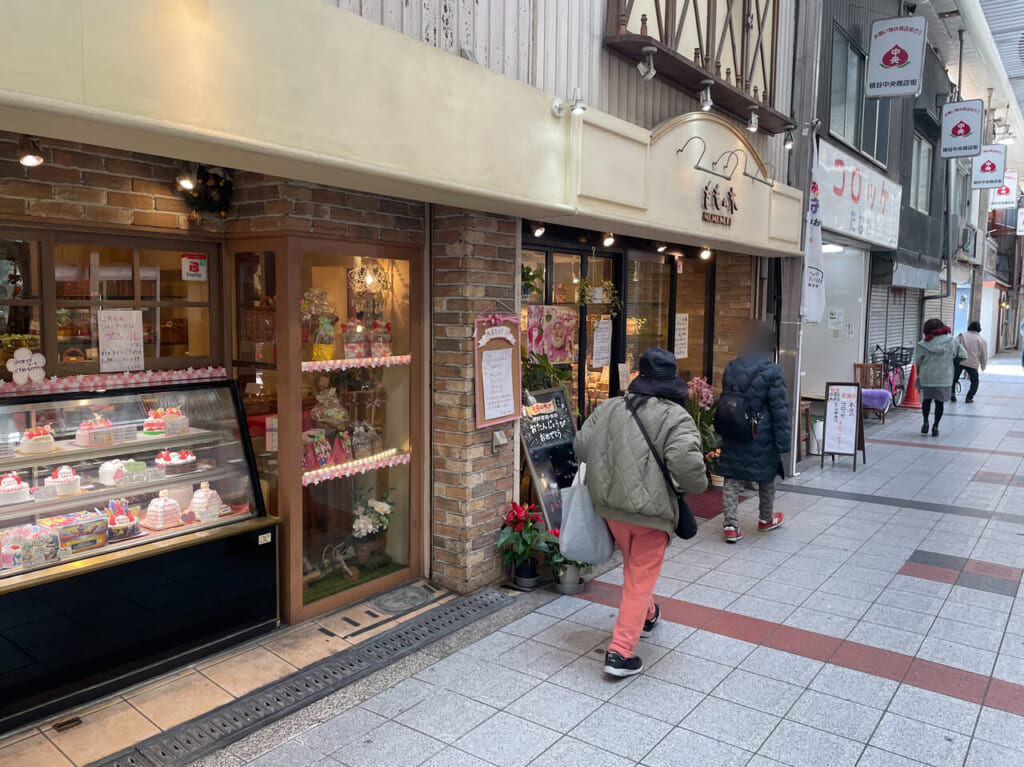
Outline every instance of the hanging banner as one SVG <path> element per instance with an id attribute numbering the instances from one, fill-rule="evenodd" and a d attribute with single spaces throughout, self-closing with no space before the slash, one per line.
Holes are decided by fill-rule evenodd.
<path id="1" fill-rule="evenodd" d="M 818 142 L 815 136 L 811 169 L 811 179 L 806 218 L 806 234 L 801 313 L 805 320 L 816 323 L 820 321 L 825 305 L 824 265 L 821 236 L 820 191 L 818 180 Z"/>
<path id="2" fill-rule="evenodd" d="M 872 25 L 870 49 L 867 66 L 865 96 L 871 98 L 917 96 L 921 89 L 927 27 L 925 18 L 917 16 L 904 17 L 877 21 Z"/>
<path id="3" fill-rule="evenodd" d="M 1016 207 L 1018 198 L 1018 172 L 1008 171 L 1004 175 L 1004 182 L 1002 186 L 994 190 L 991 196 L 989 208 L 992 210 L 999 210 L 1012 209 Z"/>
<path id="4" fill-rule="evenodd" d="M 820 141 L 819 161 L 815 165 L 818 169 L 818 178 L 821 192 L 819 217 L 823 228 L 841 233 L 894 250 L 898 244 L 902 187 L 876 170 L 870 163 L 840 150 L 827 141 Z"/>
<path id="5" fill-rule="evenodd" d="M 980 154 L 974 158 L 972 173 L 972 189 L 983 189 L 987 188 L 996 189 L 1003 185 L 1003 177 L 1005 172 L 1006 156 L 1006 145 L 995 144 L 983 146 Z"/>
<path id="6" fill-rule="evenodd" d="M 982 148 L 981 142 L 984 110 L 984 103 L 981 99 L 948 103 L 943 106 L 940 151 L 940 155 L 943 159 L 978 156 Z"/>
<path id="7" fill-rule="evenodd" d="M 1017 211 L 1017 221 L 1016 230 L 1017 236 L 1024 236 L 1024 207 L 1020 207 Z"/>

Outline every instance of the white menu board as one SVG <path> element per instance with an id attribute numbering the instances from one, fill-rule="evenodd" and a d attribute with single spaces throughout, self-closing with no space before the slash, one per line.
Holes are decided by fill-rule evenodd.
<path id="1" fill-rule="evenodd" d="M 504 418 L 515 414 L 517 405 L 514 394 L 513 379 L 511 375 L 513 348 L 484 350 L 481 354 L 481 369 L 484 419 L 489 421 L 495 419 Z"/>
<path id="2" fill-rule="evenodd" d="M 674 348 L 675 359 L 684 359 L 688 358 L 688 336 L 689 332 L 688 313 L 676 314 Z"/>
<path id="3" fill-rule="evenodd" d="M 860 438 L 861 432 L 860 389 L 858 384 L 838 383 L 827 383 L 826 395 L 823 443 L 823 454 L 844 455 L 855 455 L 857 450 L 861 449 Z"/>

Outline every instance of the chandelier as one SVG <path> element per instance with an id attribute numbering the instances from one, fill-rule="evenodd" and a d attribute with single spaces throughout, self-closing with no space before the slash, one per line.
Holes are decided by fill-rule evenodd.
<path id="1" fill-rule="evenodd" d="M 364 258 L 360 266 L 349 271 L 348 276 L 349 289 L 358 296 L 377 296 L 392 290 L 392 280 L 390 274 L 384 270 L 376 260 L 371 258 Z"/>

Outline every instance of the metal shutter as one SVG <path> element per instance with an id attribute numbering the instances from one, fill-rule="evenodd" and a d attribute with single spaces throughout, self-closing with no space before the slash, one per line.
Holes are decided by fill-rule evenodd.
<path id="1" fill-rule="evenodd" d="M 886 333 L 889 311 L 889 287 L 885 285 L 872 285 L 870 290 L 867 347 L 867 357 L 869 361 L 876 345 L 885 347 L 887 342 Z"/>
<path id="2" fill-rule="evenodd" d="M 904 288 L 904 297 L 903 334 L 902 341 L 899 345 L 903 346 L 914 347 L 921 336 L 922 313 L 922 290 L 915 288 Z"/>
<path id="3" fill-rule="evenodd" d="M 886 339 L 885 348 L 890 348 L 904 345 L 903 343 L 906 305 L 906 290 L 902 288 L 890 288 L 888 300 L 889 309 L 886 330 Z"/>
<path id="4" fill-rule="evenodd" d="M 929 317 L 934 316 L 938 316 L 951 329 L 954 325 L 956 305 L 956 298 L 957 286 L 953 285 L 950 295 L 946 297 L 930 299 L 924 302 L 924 310 Z M 925 296 L 939 296 L 943 290 L 927 290 Z"/>

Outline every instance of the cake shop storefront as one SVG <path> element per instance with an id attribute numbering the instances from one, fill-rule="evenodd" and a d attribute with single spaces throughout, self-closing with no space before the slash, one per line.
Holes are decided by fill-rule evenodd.
<path id="1" fill-rule="evenodd" d="M 0 667 L 0 733 L 290 623 L 296 623 L 424 574 L 424 435 L 423 330 L 424 208 L 422 204 L 110 149 L 39 139 L 39 166 L 0 163 Z M 0 132 L 0 155 L 13 155 L 20 137 Z"/>

